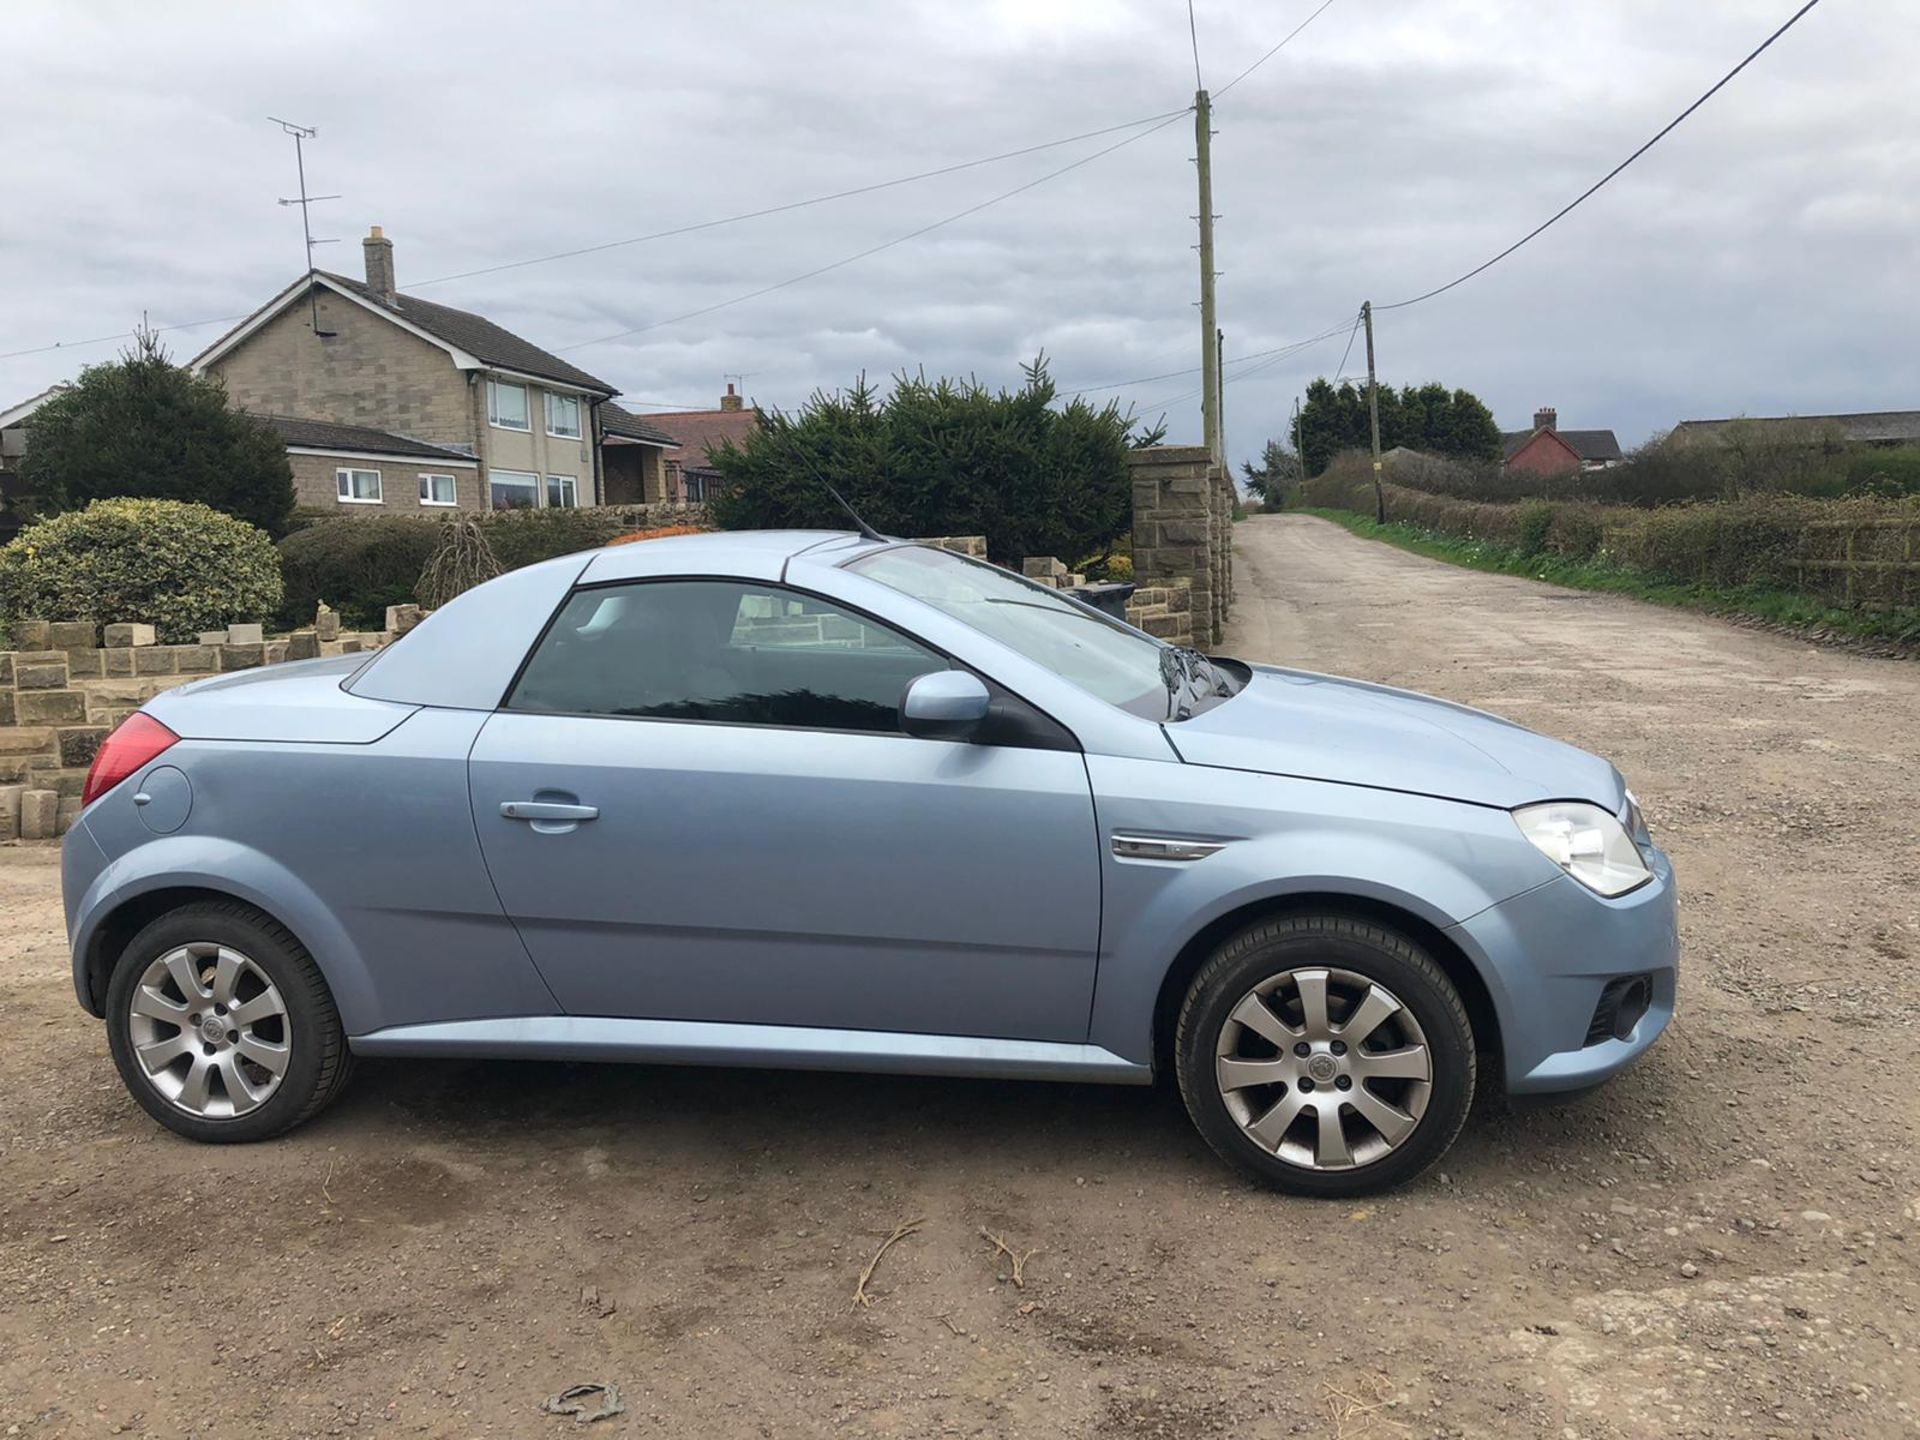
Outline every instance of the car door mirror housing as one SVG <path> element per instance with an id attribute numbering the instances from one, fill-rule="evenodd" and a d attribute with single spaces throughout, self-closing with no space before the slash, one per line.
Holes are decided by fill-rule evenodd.
<path id="1" fill-rule="evenodd" d="M 908 684 L 901 707 L 901 728 L 910 735 L 954 740 L 970 738 L 988 717 L 991 701 L 989 690 L 978 677 L 965 670 L 949 669 L 922 674 Z"/>

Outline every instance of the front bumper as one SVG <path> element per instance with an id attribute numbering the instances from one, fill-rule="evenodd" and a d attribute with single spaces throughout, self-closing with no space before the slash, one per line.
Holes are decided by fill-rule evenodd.
<path id="1" fill-rule="evenodd" d="M 1517 1095 L 1579 1090 L 1603 1082 L 1641 1057 L 1670 1021 L 1675 1006 L 1678 959 L 1676 892 L 1671 864 L 1661 851 L 1648 852 L 1654 880 L 1620 899 L 1606 900 L 1564 875 L 1492 907 L 1449 929 L 1448 933 L 1470 956 L 1490 991 L 1498 1017 L 1507 1091 Z M 1609 1035 L 1589 1043 L 1588 1030 L 1609 981 L 1643 974 L 1652 988 L 1649 1007 L 1623 1038 Z"/>

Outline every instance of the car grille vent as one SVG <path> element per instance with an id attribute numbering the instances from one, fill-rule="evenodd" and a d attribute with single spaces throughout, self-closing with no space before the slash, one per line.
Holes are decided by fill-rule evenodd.
<path id="1" fill-rule="evenodd" d="M 1644 974 L 1611 979 L 1603 989 L 1588 1028 L 1584 1045 L 1591 1046 L 1613 1039 L 1626 1039 L 1652 1003 L 1650 978 Z"/>

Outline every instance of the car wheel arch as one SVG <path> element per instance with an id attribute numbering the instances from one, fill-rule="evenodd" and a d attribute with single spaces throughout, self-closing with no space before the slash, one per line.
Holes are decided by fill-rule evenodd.
<path id="1" fill-rule="evenodd" d="M 377 1007 L 365 963 L 351 938 L 313 892 L 275 860 L 245 847 L 199 837 L 186 846 L 169 836 L 140 848 L 98 876 L 76 909 L 72 934 L 75 989 L 84 1005 L 97 1016 L 103 1013 L 108 977 L 124 946 L 143 925 L 181 905 L 203 901 L 236 902 L 250 907 L 291 934 L 309 954 L 320 971 L 349 1030 Z"/>
<path id="2" fill-rule="evenodd" d="M 1171 1074 L 1175 1033 L 1180 1009 L 1193 976 L 1227 939 L 1253 924 L 1301 914 L 1322 914 L 1364 921 L 1400 932 L 1429 953 L 1442 968 L 1459 993 L 1473 1031 L 1475 1048 L 1485 1058 L 1497 1059 L 1503 1052 L 1498 1013 L 1486 981 L 1470 957 L 1442 928 L 1410 910 L 1379 899 L 1342 892 L 1314 891 L 1274 896 L 1246 903 L 1209 921 L 1182 945 L 1163 977 L 1154 1008 L 1152 1053 L 1156 1074 Z"/>
<path id="3" fill-rule="evenodd" d="M 104 1014 L 106 992 L 115 966 L 129 943 L 149 924 L 169 914 L 192 905 L 211 902 L 242 905 L 259 916 L 294 933 L 283 921 L 250 899 L 227 890 L 203 885 L 163 886 L 128 897 L 96 921 L 88 938 L 84 961 L 85 995 L 91 1013 L 98 1017 Z"/>

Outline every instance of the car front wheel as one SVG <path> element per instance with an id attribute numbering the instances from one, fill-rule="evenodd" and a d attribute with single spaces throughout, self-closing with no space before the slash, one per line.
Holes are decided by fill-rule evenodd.
<path id="1" fill-rule="evenodd" d="M 1360 920 L 1334 915 L 1300 915 L 1258 923 L 1227 941 L 1195 974 L 1179 1016 L 1175 1060 L 1182 1097 L 1196 1126 L 1215 1151 L 1244 1173 L 1270 1187 L 1305 1195 L 1346 1196 L 1389 1188 L 1421 1172 L 1450 1147 L 1465 1121 L 1475 1082 L 1475 1051 L 1470 1023 L 1456 989 L 1432 957 L 1400 933 Z"/>
<path id="2" fill-rule="evenodd" d="M 227 901 L 184 906 L 149 923 L 128 943 L 110 978 L 106 1007 L 109 1045 L 129 1093 L 159 1122 L 182 1136 L 206 1142 L 247 1142 L 275 1136 L 317 1113 L 344 1085 L 351 1058 L 328 987 L 310 955 L 284 927 L 249 907 Z"/>

